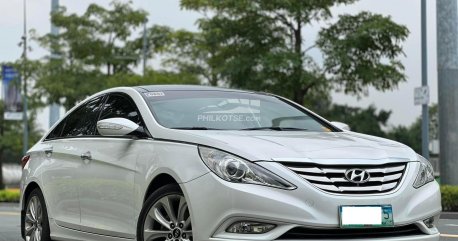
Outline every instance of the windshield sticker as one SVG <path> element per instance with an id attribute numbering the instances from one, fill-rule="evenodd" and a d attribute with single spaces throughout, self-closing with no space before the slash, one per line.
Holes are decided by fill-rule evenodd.
<path id="1" fill-rule="evenodd" d="M 261 122 L 260 111 L 260 100 L 238 99 L 226 99 L 217 104 L 207 106 L 200 109 L 201 113 L 197 115 L 197 121 L 200 122 Z"/>
<path id="2" fill-rule="evenodd" d="M 164 92 L 148 92 L 144 94 L 148 97 L 158 97 L 165 96 Z"/>

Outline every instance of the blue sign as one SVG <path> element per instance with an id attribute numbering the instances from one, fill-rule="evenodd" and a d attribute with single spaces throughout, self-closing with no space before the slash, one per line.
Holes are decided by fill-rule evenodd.
<path id="1" fill-rule="evenodd" d="M 23 108 L 21 92 L 21 84 L 18 72 L 14 68 L 10 66 L 3 65 L 1 70 L 2 75 L 3 99 L 5 108 L 4 115 L 4 120 L 21 120 L 23 115 Z"/>

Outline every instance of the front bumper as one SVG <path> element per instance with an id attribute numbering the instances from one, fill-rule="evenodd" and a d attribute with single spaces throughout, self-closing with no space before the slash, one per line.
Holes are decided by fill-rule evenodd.
<path id="1" fill-rule="evenodd" d="M 371 238 L 371 240 L 439 240 L 439 234 L 436 228 L 428 229 L 421 221 L 430 217 L 438 216 L 441 210 L 440 191 L 436 182 L 430 183 L 418 189 L 411 187 L 418 171 L 418 163 L 410 163 L 402 182 L 397 190 L 388 194 L 366 195 L 348 195 L 330 194 L 316 188 L 278 163 L 268 162 L 257 162 L 261 165 L 275 172 L 298 187 L 294 190 L 285 190 L 256 185 L 231 183 L 223 180 L 212 173 L 207 174 L 190 182 L 182 184 L 182 188 L 188 200 L 192 217 L 194 240 L 276 240 L 290 230 L 296 227 L 302 227 L 322 229 L 334 229 L 339 227 L 338 207 L 342 205 L 392 205 L 395 226 L 415 224 L 425 234 L 383 238 Z M 275 229 L 265 234 L 232 234 L 225 231 L 228 226 L 236 221 L 250 221 L 250 220 L 270 223 L 278 225 Z"/>
<path id="2" fill-rule="evenodd" d="M 429 235 L 408 236 L 404 237 L 394 238 L 384 238 L 380 239 L 376 238 L 375 239 L 371 238 L 370 240 L 373 241 L 439 241 L 440 239 L 440 235 L 438 232 L 437 234 Z M 231 239 L 227 239 L 212 238 L 207 240 L 216 241 L 230 241 L 228 240 L 234 241 Z M 325 240 L 328 241 L 332 241 L 334 240 L 326 239 L 307 239 L 307 241 L 321 241 Z M 338 241 L 355 241 L 355 239 L 338 239 Z M 250 241 L 253 239 L 245 240 L 239 239 L 236 241 Z M 283 240 L 282 238 L 282 241 L 299 241 L 297 240 Z M 367 240 L 369 239 L 356 239 L 359 240 Z"/>

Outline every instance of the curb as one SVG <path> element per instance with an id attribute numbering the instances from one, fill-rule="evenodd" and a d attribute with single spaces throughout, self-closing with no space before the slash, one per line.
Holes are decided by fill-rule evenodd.
<path id="1" fill-rule="evenodd" d="M 442 212 L 440 216 L 440 219 L 458 219 L 458 212 Z"/>
<path id="2" fill-rule="evenodd" d="M 17 202 L 18 203 L 12 202 L 0 202 L 0 207 L 16 208 L 19 208 L 19 203 Z"/>

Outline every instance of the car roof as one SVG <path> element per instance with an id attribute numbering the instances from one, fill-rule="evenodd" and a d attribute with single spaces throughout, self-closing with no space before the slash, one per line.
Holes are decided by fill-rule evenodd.
<path id="1" fill-rule="evenodd" d="M 238 92 L 253 93 L 253 91 L 248 91 L 233 89 L 209 86 L 195 85 L 149 85 L 145 86 L 138 86 L 133 88 L 142 93 L 148 92 L 161 91 L 227 91 Z"/>

